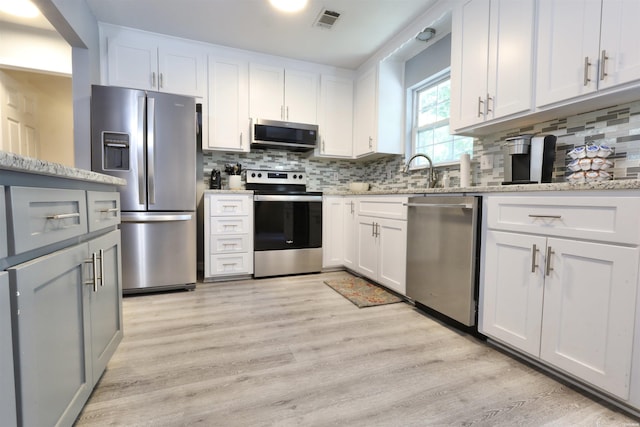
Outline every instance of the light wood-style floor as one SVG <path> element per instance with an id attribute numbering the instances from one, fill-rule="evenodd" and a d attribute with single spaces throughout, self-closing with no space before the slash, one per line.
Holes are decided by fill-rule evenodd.
<path id="1" fill-rule="evenodd" d="M 405 303 L 359 309 L 322 282 L 347 273 L 335 272 L 294 277 L 199 284 L 194 292 L 176 292 L 124 298 L 125 337 L 75 425 L 80 426 L 446 426 L 619 426 L 638 425 L 638 421 L 599 403 L 474 338 L 446 327 Z"/>

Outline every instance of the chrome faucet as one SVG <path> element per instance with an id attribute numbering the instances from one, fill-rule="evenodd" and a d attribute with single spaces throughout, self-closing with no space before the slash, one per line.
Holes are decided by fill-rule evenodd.
<path id="1" fill-rule="evenodd" d="M 427 178 L 427 188 L 433 188 L 436 180 L 435 173 L 433 170 L 433 165 L 432 161 L 428 155 L 420 153 L 417 153 L 410 158 L 403 169 L 403 173 L 408 174 L 410 165 L 413 160 L 418 157 L 422 157 L 426 159 L 429 163 L 429 168 Z"/>

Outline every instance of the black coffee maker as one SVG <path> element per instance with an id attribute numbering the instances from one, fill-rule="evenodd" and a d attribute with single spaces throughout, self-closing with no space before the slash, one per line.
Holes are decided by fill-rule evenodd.
<path id="1" fill-rule="evenodd" d="M 211 173 L 209 188 L 212 189 L 220 189 L 222 188 L 221 181 L 221 171 L 219 170 L 214 169 Z"/>
<path id="2" fill-rule="evenodd" d="M 552 135 L 541 136 L 525 135 L 521 135 L 516 137 L 507 138 L 505 144 L 503 144 L 504 168 L 504 180 L 503 185 L 516 184 L 547 183 L 552 182 L 553 165 L 555 160 L 556 136 Z"/>

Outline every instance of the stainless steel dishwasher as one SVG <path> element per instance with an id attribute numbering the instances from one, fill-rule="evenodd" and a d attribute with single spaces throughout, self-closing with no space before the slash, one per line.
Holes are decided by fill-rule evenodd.
<path id="1" fill-rule="evenodd" d="M 425 311 L 446 316 L 445 320 L 451 319 L 475 330 L 476 321 L 478 264 L 479 256 L 478 231 L 480 205 L 480 197 L 470 196 L 428 196 L 412 197 L 408 199 L 407 250 L 407 267 L 406 274 L 407 296 L 413 299 L 418 308 L 427 307 Z"/>

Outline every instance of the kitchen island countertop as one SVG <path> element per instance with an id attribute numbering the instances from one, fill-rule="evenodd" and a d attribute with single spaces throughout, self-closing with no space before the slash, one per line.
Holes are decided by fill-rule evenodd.
<path id="1" fill-rule="evenodd" d="M 94 172 L 87 170 L 75 168 L 57 163 L 45 161 L 8 152 L 0 151 L 0 170 L 29 173 L 33 174 L 91 182 L 115 185 L 126 185 L 126 180 L 119 178 Z"/>

